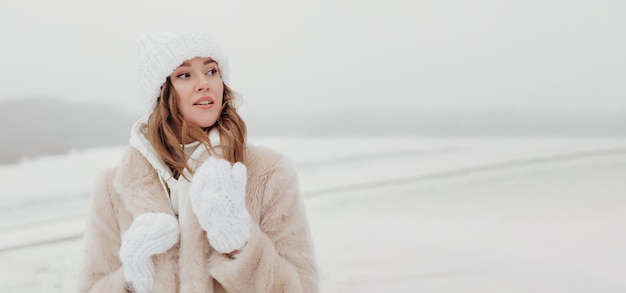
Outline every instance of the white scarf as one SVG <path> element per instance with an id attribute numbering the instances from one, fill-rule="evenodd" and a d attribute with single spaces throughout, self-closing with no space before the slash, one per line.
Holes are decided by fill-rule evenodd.
<path id="1" fill-rule="evenodd" d="M 164 191 L 164 195 L 168 197 L 168 188 L 169 190 L 169 198 L 175 213 L 181 219 L 185 218 L 183 214 L 186 210 L 184 207 L 188 204 L 189 196 L 188 191 L 190 183 L 185 177 L 192 179 L 190 172 L 186 169 L 182 170 L 185 176 L 180 175 L 178 179 L 174 178 L 173 174 L 157 154 L 152 145 L 141 131 L 142 125 L 147 124 L 148 117 L 143 117 L 134 124 L 131 130 L 130 145 L 142 154 L 158 173 L 160 181 Z M 200 166 L 199 158 L 206 154 L 207 151 L 205 147 L 199 144 L 192 143 L 185 146 L 185 148 L 191 148 L 195 147 L 195 149 L 189 157 L 187 163 L 193 170 Z M 216 152 L 210 154 L 222 157 L 219 130 L 214 127 L 209 133 L 209 139 Z"/>

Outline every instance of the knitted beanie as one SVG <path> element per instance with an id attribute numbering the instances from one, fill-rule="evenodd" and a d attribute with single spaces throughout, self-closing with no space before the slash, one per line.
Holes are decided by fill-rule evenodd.
<path id="1" fill-rule="evenodd" d="M 141 101 L 150 113 L 154 108 L 162 86 L 170 74 L 185 61 L 196 57 L 211 58 L 217 62 L 223 82 L 228 85 L 229 81 L 229 69 L 227 57 L 217 43 L 208 35 L 204 33 L 194 32 L 166 31 L 155 31 L 144 33 L 138 37 L 137 41 L 139 48 L 139 53 L 137 65 L 139 90 Z"/>

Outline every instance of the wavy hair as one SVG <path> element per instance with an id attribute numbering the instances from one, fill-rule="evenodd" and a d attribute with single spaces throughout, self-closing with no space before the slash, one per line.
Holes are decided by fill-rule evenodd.
<path id="1" fill-rule="evenodd" d="M 224 158 L 232 163 L 245 161 L 245 149 L 247 134 L 247 128 L 245 122 L 236 110 L 236 93 L 224 83 L 223 103 L 222 110 L 215 124 L 207 128 L 203 128 L 187 123 L 178 109 L 177 105 L 178 97 L 168 77 L 161 89 L 160 96 L 154 109 L 148 119 L 148 123 L 143 125 L 142 131 L 152 145 L 158 155 L 171 170 L 176 179 L 181 175 L 187 179 L 183 172 L 186 168 L 191 174 L 195 174 L 187 163 L 188 158 L 184 151 L 184 146 L 181 142 L 187 137 L 200 142 L 209 150 L 214 150 L 214 146 L 210 143 L 208 132 L 216 126 L 220 134 L 220 144 Z M 180 131 L 181 137 L 177 137 L 172 127 L 174 124 Z"/>

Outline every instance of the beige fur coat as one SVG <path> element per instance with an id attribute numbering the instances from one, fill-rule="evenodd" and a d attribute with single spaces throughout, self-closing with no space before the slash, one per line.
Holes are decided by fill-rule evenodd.
<path id="1" fill-rule="evenodd" d="M 243 293 L 262 292 L 318 292 L 318 274 L 312 240 L 295 168 L 292 163 L 279 153 L 263 147 L 249 146 L 246 154 L 248 175 L 246 205 L 253 221 L 251 236 L 247 243 L 232 260 L 212 249 L 190 206 L 182 207 L 187 209 L 185 223 L 182 227 L 179 243 L 165 253 L 153 257 L 155 268 L 154 292 L 215 292 Z M 84 239 L 85 249 L 79 284 L 79 292 L 126 292 L 123 268 L 118 256 L 122 234 L 128 229 L 134 218 L 143 213 L 162 212 L 174 215 L 170 200 L 163 193 L 157 173 L 137 150 L 129 148 L 118 167 L 108 170 L 97 181 L 92 194 L 90 215 L 87 220 Z"/>

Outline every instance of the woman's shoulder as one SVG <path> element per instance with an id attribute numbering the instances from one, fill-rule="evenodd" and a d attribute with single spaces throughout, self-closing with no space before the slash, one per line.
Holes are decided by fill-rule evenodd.
<path id="1" fill-rule="evenodd" d="M 295 172 L 295 164 L 289 156 L 279 151 L 268 146 L 260 145 L 248 145 L 246 148 L 246 160 L 245 164 L 248 170 L 249 171 L 263 173 L 273 173 L 278 171 L 287 172 Z"/>
<path id="2" fill-rule="evenodd" d="M 265 157 L 269 156 L 273 159 L 288 159 L 285 154 L 271 147 L 264 145 L 256 144 L 251 145 L 246 145 L 246 155 L 250 158 L 255 159 L 259 157 Z"/>
<path id="3" fill-rule="evenodd" d="M 263 197 L 263 199 L 256 199 L 260 202 L 264 202 L 270 204 L 276 204 L 277 200 L 285 203 L 290 202 L 299 196 L 299 178 L 295 162 L 285 154 L 277 150 L 267 146 L 259 145 L 255 145 L 246 147 L 246 163 L 248 178 L 248 191 L 252 194 Z"/>
<path id="4" fill-rule="evenodd" d="M 124 178 L 131 177 L 149 172 L 151 169 L 149 163 L 143 155 L 137 150 L 131 146 L 127 146 L 122 152 L 120 158 L 116 164 L 111 167 L 103 169 L 99 173 L 99 181 L 103 181 L 111 183 L 120 177 Z"/>

